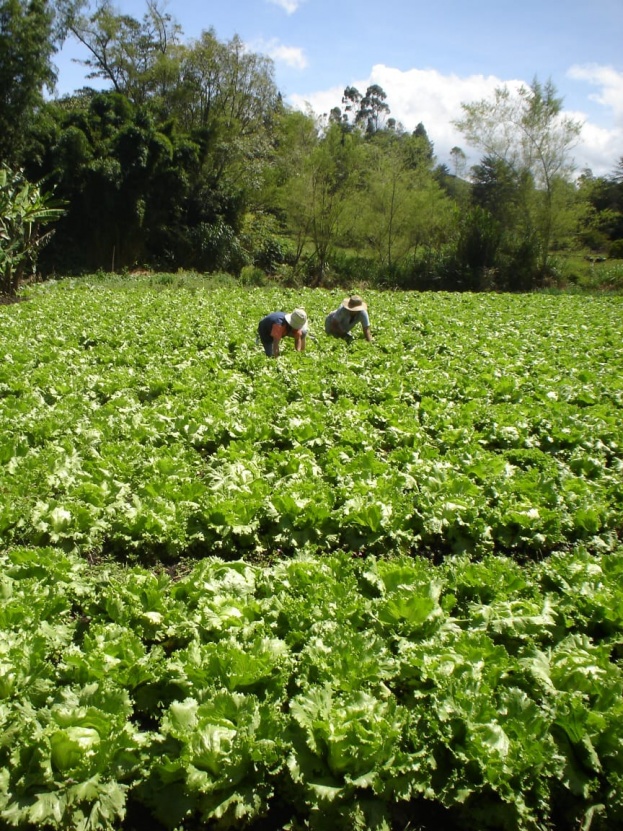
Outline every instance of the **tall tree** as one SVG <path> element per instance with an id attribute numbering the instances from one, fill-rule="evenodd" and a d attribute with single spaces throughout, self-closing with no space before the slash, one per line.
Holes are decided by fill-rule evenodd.
<path id="1" fill-rule="evenodd" d="M 381 128 L 385 118 L 390 112 L 389 106 L 385 103 L 387 96 L 384 90 L 379 85 L 375 84 L 368 87 L 365 94 L 361 100 L 359 110 L 356 117 L 357 124 L 365 125 L 365 133 L 372 134 L 376 132 Z"/>
<path id="2" fill-rule="evenodd" d="M 363 96 L 355 86 L 349 86 L 345 88 L 342 99 L 343 111 L 336 107 L 331 112 L 330 121 L 358 127 L 368 134 L 373 134 L 383 127 L 385 117 L 391 112 L 386 102 L 387 94 L 378 84 L 368 86 Z"/>
<path id="3" fill-rule="evenodd" d="M 412 211 L 412 199 L 416 186 L 416 173 L 408 167 L 399 138 L 392 136 L 392 142 L 369 142 L 365 149 L 365 190 L 353 194 L 354 224 L 364 244 L 372 249 L 381 268 L 391 273 L 410 250 L 409 230 Z"/>
<path id="4" fill-rule="evenodd" d="M 309 157 L 320 142 L 315 118 L 312 114 L 284 108 L 277 116 L 273 136 L 274 140 L 273 153 L 271 164 L 265 168 L 265 182 L 263 192 L 263 202 L 264 208 L 275 213 L 289 233 L 294 244 L 294 267 L 298 268 L 304 249 L 310 238 L 311 215 L 308 209 L 310 182 L 307 165 Z"/>
<path id="5" fill-rule="evenodd" d="M 177 45 L 181 29 L 172 17 L 164 12 L 157 0 L 146 0 L 147 9 L 141 21 L 125 14 L 120 14 L 110 0 L 102 0 L 92 14 L 75 14 L 69 17 L 68 26 L 73 36 L 88 49 L 88 57 L 81 62 L 90 70 L 87 77 L 91 79 L 100 79 L 110 83 L 115 92 L 126 95 L 134 104 L 141 104 L 161 91 L 169 70 L 168 58 Z"/>
<path id="6" fill-rule="evenodd" d="M 534 197 L 529 207 L 539 242 L 538 270 L 541 277 L 545 276 L 548 259 L 558 217 L 565 208 L 566 197 L 569 192 L 566 186 L 574 167 L 571 152 L 581 131 L 581 123 L 562 114 L 562 103 L 551 80 L 543 85 L 535 79 L 529 87 L 522 85 L 515 93 L 505 86 L 495 90 L 493 99 L 463 104 L 464 117 L 455 123 L 469 144 L 483 151 L 488 156 L 501 160 L 515 172 L 520 181 L 527 173 L 534 183 Z"/>
<path id="7" fill-rule="evenodd" d="M 302 160 L 301 166 L 283 189 L 285 198 L 283 205 L 295 208 L 287 219 L 291 233 L 300 240 L 301 244 L 311 250 L 312 273 L 311 284 L 318 287 L 325 277 L 334 249 L 345 231 L 345 224 L 350 218 L 348 213 L 349 197 L 355 185 L 359 164 L 361 137 L 358 133 L 344 132 L 339 124 L 330 124 L 319 141 Z"/>
<path id="8" fill-rule="evenodd" d="M 53 40 L 53 11 L 51 3 L 46 0 L 0 0 L 0 162 L 11 163 L 21 163 L 21 153 L 29 122 L 33 113 L 43 100 L 44 88 L 52 89 L 55 81 L 55 75 L 51 60 L 55 48 Z"/>
<path id="9" fill-rule="evenodd" d="M 453 170 L 455 177 L 464 177 L 467 158 L 462 148 L 455 146 L 450 151 L 450 156 L 452 160 Z"/>
<path id="10" fill-rule="evenodd" d="M 532 177 L 525 171 L 517 171 L 503 159 L 489 155 L 484 157 L 479 164 L 472 167 L 471 205 L 463 217 L 458 248 L 457 269 L 470 288 L 478 290 L 486 287 L 507 290 L 526 290 L 531 288 L 536 261 L 537 247 L 534 242 L 534 230 L 531 214 L 528 209 L 534 189 Z"/>
<path id="11" fill-rule="evenodd" d="M 354 228 L 361 248 L 373 252 L 376 264 L 383 275 L 392 278 L 412 262 L 421 247 L 436 248 L 444 234 L 442 227 L 449 231 L 452 221 L 448 209 L 450 202 L 434 179 L 432 165 L 423 161 L 421 137 L 405 134 L 397 135 L 390 131 L 383 131 L 364 144 L 364 159 L 361 183 L 352 196 L 351 207 Z"/>
<path id="12" fill-rule="evenodd" d="M 413 145 L 418 148 L 417 156 L 413 158 L 416 164 L 431 164 L 434 159 L 434 144 L 430 139 L 423 123 L 419 122 L 413 132 L 413 137 L 418 140 Z"/>
<path id="13" fill-rule="evenodd" d="M 482 158 L 480 163 L 471 168 L 472 186 L 471 195 L 473 204 L 488 211 L 502 227 L 513 227 L 519 231 L 524 222 L 524 218 L 520 215 L 527 198 L 521 193 L 523 189 L 533 190 L 531 177 L 524 171 L 522 176 L 505 160 L 495 156 L 487 155 Z"/>

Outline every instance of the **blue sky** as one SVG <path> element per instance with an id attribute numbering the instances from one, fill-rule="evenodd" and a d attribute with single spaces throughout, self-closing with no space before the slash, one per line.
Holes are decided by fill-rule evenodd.
<path id="1" fill-rule="evenodd" d="M 573 153 L 579 170 L 589 166 L 596 175 L 611 173 L 623 153 L 623 0 L 374 0 L 168 0 L 163 7 L 182 27 L 184 41 L 196 38 L 211 26 L 222 41 L 237 35 L 254 51 L 269 55 L 274 61 L 276 83 L 288 104 L 320 115 L 339 105 L 343 89 L 352 84 L 362 92 L 373 82 L 384 88 L 392 115 L 409 131 L 422 121 L 433 143 L 438 161 L 450 164 L 449 150 L 456 145 L 462 147 L 470 165 L 478 161 L 478 153 L 467 146 L 451 122 L 461 116 L 461 104 L 491 97 L 496 86 L 552 80 L 563 100 L 566 113 L 583 122 L 582 138 Z M 83 69 L 71 59 L 85 55 L 75 43 L 68 42 L 55 61 L 59 71 L 58 95 L 70 92 L 84 84 Z M 145 0 L 118 0 L 114 5 L 119 11 L 141 19 L 146 9 Z"/>

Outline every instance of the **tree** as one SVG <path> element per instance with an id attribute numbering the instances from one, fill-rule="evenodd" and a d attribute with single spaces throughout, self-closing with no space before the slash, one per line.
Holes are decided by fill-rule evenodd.
<path id="1" fill-rule="evenodd" d="M 212 192 L 225 186 L 234 191 L 234 200 L 259 184 L 263 165 L 268 152 L 271 121 L 278 106 L 278 95 L 274 80 L 274 68 L 271 59 L 249 51 L 237 35 L 228 42 L 219 42 L 213 30 L 202 32 L 199 39 L 188 44 L 180 44 L 180 29 L 170 16 L 163 13 L 156 0 L 149 0 L 143 22 L 117 13 L 109 0 L 104 0 L 92 17 L 77 17 L 71 27 L 74 34 L 90 50 L 91 56 L 85 63 L 92 69 L 90 76 L 109 80 L 114 90 L 138 105 L 148 103 L 159 119 L 175 119 L 179 127 L 201 143 L 204 151 L 203 184 Z"/>
<path id="2" fill-rule="evenodd" d="M 409 169 L 399 138 L 392 136 L 392 141 L 383 143 L 375 142 L 369 143 L 366 148 L 365 173 L 365 191 L 355 191 L 353 198 L 354 223 L 364 243 L 372 249 L 381 268 L 391 273 L 410 251 L 411 246 L 408 234 L 412 209 L 412 197 L 417 185 L 415 172 Z"/>
<path id="3" fill-rule="evenodd" d="M 356 116 L 359 109 L 362 96 L 358 89 L 353 86 L 349 86 L 344 89 L 342 100 L 342 104 L 344 108 L 342 119 L 343 122 L 350 125 L 352 120 L 352 124 L 356 123 Z M 333 113 L 337 116 L 340 112 L 338 108 L 334 108 Z"/>
<path id="4" fill-rule="evenodd" d="M 623 251 L 623 243 L 617 241 L 623 240 L 623 158 L 610 176 L 594 177 L 590 171 L 585 171 L 579 178 L 577 184 L 580 198 L 584 198 L 585 211 L 580 223 L 580 238 L 584 244 L 594 251 L 603 253 L 607 252 L 618 258 Z"/>
<path id="5" fill-rule="evenodd" d="M 457 288 L 463 290 L 478 291 L 493 287 L 491 277 L 495 273 L 498 260 L 498 253 L 502 240 L 502 228 L 490 212 L 478 206 L 473 206 L 462 218 L 456 253 L 456 267 L 454 273 Z"/>
<path id="6" fill-rule="evenodd" d="M 30 118 L 37 107 L 43 102 L 43 88 L 53 89 L 55 75 L 50 58 L 55 50 L 53 39 L 53 12 L 49 0 L 0 0 L 0 162 L 15 164 L 22 161 L 21 154 Z"/>
<path id="7" fill-rule="evenodd" d="M 310 235 L 311 215 L 308 209 L 308 201 L 310 186 L 310 178 L 308 174 L 308 161 L 319 142 L 316 120 L 312 114 L 284 108 L 276 117 L 273 152 L 271 164 L 266 167 L 263 194 L 263 204 L 265 208 L 277 215 L 283 226 L 290 233 L 294 246 L 294 268 L 298 266 Z"/>
<path id="8" fill-rule="evenodd" d="M 339 108 L 332 108 L 330 122 L 340 122 L 346 125 L 350 123 L 349 118 L 352 117 L 352 124 L 362 129 L 366 134 L 373 134 L 381 128 L 384 119 L 390 112 L 389 106 L 385 103 L 387 96 L 384 90 L 378 85 L 374 84 L 367 88 L 365 95 L 362 95 L 356 87 L 350 86 L 345 88 L 342 99 L 344 110 L 343 115 Z"/>
<path id="9" fill-rule="evenodd" d="M 528 175 L 534 184 L 530 202 L 525 206 L 531 217 L 538 240 L 539 248 L 537 269 L 541 279 L 545 276 L 551 244 L 555 235 L 557 219 L 565 209 L 569 192 L 566 185 L 573 170 L 571 151 L 581 131 L 581 124 L 569 117 L 562 115 L 562 103 L 552 82 L 542 85 L 535 79 L 529 87 L 523 85 L 514 93 L 506 86 L 496 89 L 493 99 L 462 105 L 464 117 L 454 123 L 471 145 L 478 148 L 490 157 L 500 159 L 514 171 L 519 181 L 524 181 Z"/>
<path id="10" fill-rule="evenodd" d="M 200 40 L 186 47 L 181 64 L 179 97 L 172 111 L 184 128 L 201 142 L 203 153 L 200 181 L 193 200 L 196 211 L 193 219 L 204 224 L 213 224 L 222 231 L 219 240 L 232 240 L 232 252 L 246 212 L 254 209 L 265 184 L 265 172 L 271 161 L 274 142 L 273 126 L 279 121 L 282 105 L 274 80 L 274 66 L 270 59 L 247 50 L 237 35 L 228 42 L 219 42 L 213 31 L 202 33 Z M 229 266 L 238 271 L 239 265 L 220 259 L 221 267 Z"/>
<path id="11" fill-rule="evenodd" d="M 378 85 L 375 84 L 368 87 L 360 103 L 360 107 L 356 117 L 357 124 L 365 124 L 365 132 L 369 134 L 373 134 L 381 128 L 383 120 L 390 111 L 389 107 L 385 102 L 387 97 L 385 91 Z"/>
<path id="12" fill-rule="evenodd" d="M 532 179 L 525 171 L 520 173 L 502 158 L 486 154 L 479 163 L 471 168 L 472 179 L 471 200 L 474 205 L 487 211 L 505 228 L 521 229 L 529 218 L 521 214 L 527 199 L 522 190 L 532 191 Z"/>
<path id="13" fill-rule="evenodd" d="M 199 40 L 184 45 L 177 41 L 178 28 L 151 3 L 142 23 L 118 14 L 106 1 L 91 18 L 73 18 L 72 26 L 91 46 L 92 76 L 109 79 L 113 89 L 100 93 L 84 89 L 76 96 L 45 104 L 30 140 L 32 172 L 41 177 L 51 174 L 72 206 L 52 246 L 68 270 L 132 266 L 137 263 L 209 270 L 226 267 L 236 271 L 241 266 L 238 238 L 246 211 L 254 209 L 265 182 L 265 171 L 272 155 L 273 125 L 281 106 L 273 78 L 273 65 L 269 58 L 249 52 L 238 37 L 222 44 L 212 32 L 204 32 Z"/>
<path id="14" fill-rule="evenodd" d="M 416 145 L 418 148 L 418 153 L 417 164 L 432 164 L 434 157 L 434 147 L 433 143 L 430 139 L 423 123 L 419 122 L 413 132 L 413 137 L 417 140 Z"/>
<path id="15" fill-rule="evenodd" d="M 200 179 L 199 146 L 177 135 L 170 124 L 167 131 L 155 122 L 148 108 L 133 106 L 125 96 L 109 91 L 82 98 L 49 102 L 44 109 L 42 127 L 48 147 L 39 164 L 28 167 L 30 177 L 46 177 L 55 183 L 57 195 L 68 202 L 68 210 L 59 222 L 58 232 L 41 257 L 42 270 L 54 268 L 73 273 L 101 268 L 113 269 L 158 262 L 164 249 L 175 250 L 170 238 L 180 234 L 179 226 L 192 188 Z"/>
<path id="16" fill-rule="evenodd" d="M 450 151 L 454 172 L 454 176 L 458 178 L 464 176 L 465 172 L 467 156 L 459 146 L 454 146 Z"/>
<path id="17" fill-rule="evenodd" d="M 289 231 L 298 242 L 300 250 L 311 249 L 312 285 L 319 286 L 325 277 L 333 250 L 346 231 L 345 224 L 349 218 L 348 211 L 349 197 L 355 185 L 359 164 L 361 137 L 357 132 L 344 132 L 340 124 L 330 124 L 320 139 L 311 148 L 307 126 L 299 121 L 299 139 L 304 141 L 309 150 L 300 157 L 301 164 L 282 188 L 283 202 Z"/>
<path id="18" fill-rule="evenodd" d="M 536 234 L 533 213 L 534 183 L 529 171 L 516 169 L 502 158 L 486 154 L 479 164 L 472 167 L 471 207 L 463 217 L 458 253 L 457 270 L 465 275 L 475 289 L 488 287 L 503 290 L 529 290 L 533 285 L 540 244 Z"/>
<path id="19" fill-rule="evenodd" d="M 91 55 L 81 62 L 89 69 L 88 79 L 98 78 L 110 82 L 114 91 L 127 96 L 134 104 L 141 104 L 163 91 L 170 71 L 169 56 L 175 49 L 181 30 L 170 15 L 164 13 L 156 0 L 147 0 L 147 10 L 141 22 L 130 16 L 118 13 L 110 0 L 103 0 L 92 15 L 69 15 L 68 27 L 76 39 L 85 46 Z"/>
<path id="20" fill-rule="evenodd" d="M 439 245 L 444 234 L 441 227 L 448 229 L 451 224 L 447 209 L 449 202 L 434 178 L 430 163 L 424 163 L 422 138 L 411 135 L 383 131 L 365 143 L 360 186 L 353 192 L 351 203 L 352 223 L 361 247 L 372 251 L 377 265 L 385 276 L 393 280 L 413 261 L 421 247 L 433 249 Z"/>
<path id="21" fill-rule="evenodd" d="M 182 53 L 180 75 L 181 90 L 179 103 L 175 112 L 186 129 L 205 129 L 212 133 L 218 133 L 222 140 L 227 134 L 230 138 L 258 134 L 277 111 L 279 98 L 274 80 L 274 65 L 270 58 L 248 51 L 238 35 L 227 42 L 219 42 L 213 30 L 202 32 L 200 39 L 189 46 Z"/>

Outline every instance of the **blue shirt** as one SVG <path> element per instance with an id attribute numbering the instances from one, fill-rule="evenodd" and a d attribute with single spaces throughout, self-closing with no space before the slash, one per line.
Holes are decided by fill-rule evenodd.
<path id="1" fill-rule="evenodd" d="M 289 335 L 293 336 L 295 341 L 308 334 L 308 328 L 306 323 L 301 329 L 295 329 L 291 327 L 284 312 L 278 311 L 267 315 L 259 321 L 258 332 L 261 341 L 265 343 Z"/>
<path id="2" fill-rule="evenodd" d="M 288 326 L 285 313 L 281 311 L 266 315 L 266 316 L 260 320 L 258 327 L 258 333 L 262 342 L 266 342 L 271 341 L 278 331 L 281 337 L 287 333 Z M 274 329 L 275 325 L 279 329 Z"/>

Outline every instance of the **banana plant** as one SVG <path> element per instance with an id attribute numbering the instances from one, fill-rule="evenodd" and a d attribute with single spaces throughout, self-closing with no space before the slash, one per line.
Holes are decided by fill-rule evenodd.
<path id="1" fill-rule="evenodd" d="M 39 250 L 51 237 L 53 230 L 44 230 L 44 226 L 59 219 L 65 213 L 62 204 L 54 200 L 53 193 L 43 193 L 41 183 L 30 183 L 21 172 L 2 167 L 0 171 L 0 294 L 15 296 L 26 271 L 34 273 Z"/>

